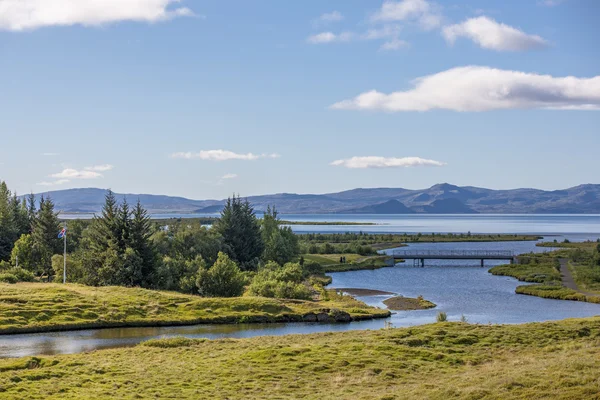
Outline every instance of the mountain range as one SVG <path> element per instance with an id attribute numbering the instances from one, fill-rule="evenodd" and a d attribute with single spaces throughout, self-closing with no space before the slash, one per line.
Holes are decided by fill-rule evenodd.
<path id="1" fill-rule="evenodd" d="M 546 213 L 550 214 L 565 213 L 600 213 L 600 184 L 586 184 L 562 190 L 547 191 L 536 189 L 497 190 L 466 186 L 462 187 L 444 183 L 420 190 L 415 190 L 400 188 L 362 188 L 327 194 L 295 194 L 285 193 L 247 197 L 257 211 L 264 211 L 268 205 L 275 206 L 280 213 L 289 214 L 318 213 L 383 214 L 431 213 L 437 214 L 494 213 L 500 214 L 513 213 Z M 161 195 L 137 194 L 116 194 L 117 198 L 126 198 L 131 204 L 139 199 L 144 207 L 152 213 L 218 213 L 226 200 L 197 200 Z M 52 198 L 58 210 L 70 213 L 94 213 L 100 210 L 104 201 L 105 190 L 96 188 L 83 188 L 47 192 L 43 194 Z"/>

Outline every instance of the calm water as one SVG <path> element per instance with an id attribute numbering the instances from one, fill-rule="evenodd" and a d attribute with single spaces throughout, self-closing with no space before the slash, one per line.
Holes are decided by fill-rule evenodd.
<path id="1" fill-rule="evenodd" d="M 375 223 L 375 226 L 352 226 L 292 225 L 293 230 L 299 232 L 340 232 L 353 231 L 399 233 L 433 232 L 440 233 L 457 233 L 470 231 L 474 233 L 512 233 L 551 234 L 600 234 L 600 215 L 595 214 L 577 215 L 572 214 L 566 215 L 556 214 L 552 215 L 522 214 L 517 215 L 473 214 L 432 215 L 422 214 L 396 215 L 342 214 L 287 214 L 280 217 L 285 220 L 295 221 L 364 222 Z M 176 218 L 215 217 L 219 214 L 152 214 L 153 219 Z M 76 218 L 92 218 L 93 214 L 62 214 L 63 218 L 71 219 Z"/>
<path id="2" fill-rule="evenodd" d="M 425 268 L 414 267 L 409 263 L 373 271 L 357 271 L 332 274 L 333 280 L 331 287 L 347 287 L 377 289 L 414 297 L 421 295 L 437 304 L 437 308 L 430 310 L 398 312 L 386 320 L 363 321 L 346 324 L 270 324 L 206 325 L 182 327 L 130 328 L 0 336 L 0 357 L 15 357 L 44 354 L 75 353 L 105 348 L 130 346 L 152 338 L 178 336 L 202 338 L 243 337 L 382 328 L 387 320 L 395 326 L 408 326 L 434 322 L 437 311 L 446 311 L 450 320 L 459 320 L 462 314 L 473 323 L 521 323 L 600 315 L 600 305 L 596 304 L 544 299 L 514 294 L 515 288 L 522 283 L 511 278 L 493 276 L 486 271 L 498 262 L 486 262 L 486 268 L 479 267 L 479 261 L 428 261 Z M 388 225 L 366 226 L 293 226 L 296 231 L 308 232 L 323 231 L 432 232 L 531 233 L 551 235 L 546 239 L 594 240 L 600 236 L 600 216 L 405 216 L 377 216 L 371 219 L 363 215 L 307 216 L 284 216 L 288 219 L 306 220 L 370 221 Z M 435 249 L 462 249 L 511 250 L 517 253 L 545 250 L 530 242 L 412 244 L 410 248 Z M 369 304 L 381 307 L 387 296 L 367 296 L 358 298 Z"/>

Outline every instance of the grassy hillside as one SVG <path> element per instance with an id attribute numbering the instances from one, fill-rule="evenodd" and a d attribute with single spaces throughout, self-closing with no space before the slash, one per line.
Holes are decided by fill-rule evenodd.
<path id="1" fill-rule="evenodd" d="M 374 317 L 388 317 L 389 311 L 371 307 L 348 296 L 339 296 L 329 290 L 325 300 L 317 301 L 285 300 L 251 297 L 225 298 L 206 298 L 172 292 L 157 291 L 135 288 L 113 287 L 93 287 L 71 284 L 20 283 L 14 285 L 0 284 L 0 333 L 29 332 L 101 327 L 178 325 L 202 323 L 228 323 L 251 322 L 302 321 L 305 316 L 324 312 L 335 316 L 335 310 L 347 311 L 353 319 L 364 319 Z"/>
<path id="2" fill-rule="evenodd" d="M 157 398 L 274 399 L 295 398 L 320 399 L 600 399 L 600 318 L 587 319 L 520 325 L 494 326 L 459 323 L 440 323 L 411 328 L 242 339 L 198 340 L 180 338 L 151 341 L 133 348 L 105 350 L 76 355 L 0 360 L 0 399 L 54 399 Z"/>

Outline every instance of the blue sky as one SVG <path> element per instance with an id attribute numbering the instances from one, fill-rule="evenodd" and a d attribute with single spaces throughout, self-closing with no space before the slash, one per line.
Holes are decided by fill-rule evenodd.
<path id="1" fill-rule="evenodd" d="M 586 183 L 600 183 L 597 172 L 600 143 L 600 56 L 598 49 L 600 3 L 594 0 L 361 1 L 357 0 L 307 1 L 93 0 L 0 0 L 0 91 L 0 177 L 21 194 L 78 187 L 109 187 L 118 192 L 167 194 L 198 198 L 223 198 L 235 191 L 243 196 L 278 192 L 323 193 L 361 187 L 393 187 L 424 188 L 440 182 L 495 188 L 533 187 L 552 190 Z"/>

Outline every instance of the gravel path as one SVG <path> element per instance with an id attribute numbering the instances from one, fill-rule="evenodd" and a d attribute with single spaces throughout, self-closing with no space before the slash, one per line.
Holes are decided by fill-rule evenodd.
<path id="1" fill-rule="evenodd" d="M 568 260 L 561 257 L 560 262 L 560 268 L 561 272 L 562 284 L 566 287 L 588 296 L 598 296 L 598 294 L 583 291 L 579 289 L 573 277 L 571 272 L 568 267 Z"/>

